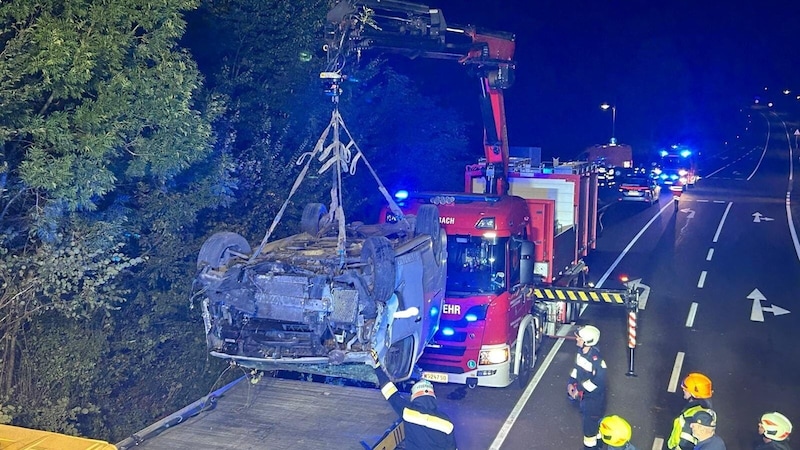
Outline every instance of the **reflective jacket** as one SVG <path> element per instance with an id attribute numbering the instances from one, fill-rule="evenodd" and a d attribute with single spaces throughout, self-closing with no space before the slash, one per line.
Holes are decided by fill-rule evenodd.
<path id="1" fill-rule="evenodd" d="M 694 449 L 697 442 L 696 438 L 692 435 L 690 426 L 687 420 L 696 413 L 702 410 L 711 409 L 711 401 L 707 399 L 691 399 L 683 409 L 679 415 L 674 419 L 672 431 L 668 440 L 667 445 L 668 449 L 673 450 L 677 449 L 684 450 L 689 450 Z"/>
<path id="2" fill-rule="evenodd" d="M 588 352 L 584 353 L 580 350 L 576 353 L 575 365 L 570 374 L 570 382 L 575 384 L 583 399 L 589 396 L 596 396 L 600 397 L 604 396 L 606 387 L 606 364 L 602 357 L 598 348 L 594 347 L 590 347 Z"/>
<path id="3" fill-rule="evenodd" d="M 454 425 L 446 413 L 438 410 L 435 396 L 425 395 L 410 401 L 400 394 L 396 386 L 388 378 L 379 366 L 375 370 L 383 396 L 387 399 L 392 407 L 402 418 L 404 422 L 405 439 L 403 448 L 407 450 L 456 450 L 456 444 L 454 432 Z"/>

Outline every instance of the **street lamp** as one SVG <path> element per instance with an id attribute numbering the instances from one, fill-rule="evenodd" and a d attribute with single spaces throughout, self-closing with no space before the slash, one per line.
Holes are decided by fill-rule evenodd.
<path id="1" fill-rule="evenodd" d="M 616 145 L 615 131 L 616 111 L 616 107 L 607 103 L 604 103 L 600 105 L 601 109 L 606 110 L 611 109 L 612 111 L 612 132 L 611 139 L 610 141 L 611 145 Z"/>

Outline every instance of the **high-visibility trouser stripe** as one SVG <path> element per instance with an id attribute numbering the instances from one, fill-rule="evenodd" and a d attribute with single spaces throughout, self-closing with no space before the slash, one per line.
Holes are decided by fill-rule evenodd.
<path id="1" fill-rule="evenodd" d="M 624 304 L 625 300 L 621 294 L 589 291 L 579 291 L 560 289 L 538 289 L 533 289 L 533 295 L 538 298 L 543 299 L 564 301 L 568 300 L 573 301 L 582 301 L 587 302 L 589 301 L 611 303 Z"/>

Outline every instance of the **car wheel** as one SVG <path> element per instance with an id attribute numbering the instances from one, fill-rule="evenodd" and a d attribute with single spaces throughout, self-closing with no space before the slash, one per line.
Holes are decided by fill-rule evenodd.
<path id="1" fill-rule="evenodd" d="M 422 235 L 430 235 L 432 242 L 434 255 L 437 263 L 443 262 L 442 253 L 444 248 L 446 248 L 446 243 L 442 242 L 447 238 L 441 231 L 438 208 L 434 205 L 422 205 L 417 212 L 414 231 L 415 236 Z"/>
<path id="2" fill-rule="evenodd" d="M 327 209 L 322 203 L 310 203 L 304 208 L 300 225 L 301 232 L 304 232 L 314 236 L 318 234 L 321 228 L 321 220 L 327 213 Z"/>
<path id="3" fill-rule="evenodd" d="M 232 232 L 218 232 L 205 241 L 198 254 L 197 264 L 197 268 L 200 269 L 207 266 L 213 269 L 217 269 L 225 265 L 235 256 L 232 252 L 247 254 L 251 254 L 251 248 L 248 242 L 239 234 Z"/>
<path id="4" fill-rule="evenodd" d="M 526 327 L 523 336 L 520 350 L 521 354 L 519 373 L 517 377 L 518 385 L 519 388 L 524 389 L 530 381 L 535 361 L 535 348 L 534 341 L 530 327 Z"/>
<path id="5" fill-rule="evenodd" d="M 394 251 L 389 240 L 381 236 L 373 236 L 366 239 L 363 245 L 361 253 L 361 261 L 365 264 L 362 273 L 366 283 L 366 289 L 373 301 L 384 303 L 394 294 L 396 272 Z"/>

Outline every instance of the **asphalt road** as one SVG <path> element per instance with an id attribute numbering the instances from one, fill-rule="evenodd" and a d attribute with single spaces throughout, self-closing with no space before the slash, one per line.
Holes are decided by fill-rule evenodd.
<path id="1" fill-rule="evenodd" d="M 628 375 L 629 363 L 625 309 L 590 304 L 578 322 L 596 324 L 602 332 L 600 347 L 610 368 L 608 412 L 626 417 L 634 427 L 633 443 L 640 449 L 660 449 L 683 402 L 678 384 L 689 371 L 705 372 L 714 381 L 714 405 L 719 417 L 718 432 L 731 450 L 752 448 L 758 420 L 762 412 L 778 410 L 800 425 L 800 384 L 793 379 L 800 369 L 797 347 L 800 342 L 800 250 L 795 229 L 800 223 L 800 199 L 791 191 L 800 164 L 793 134 L 798 125 L 778 116 L 755 114 L 747 141 L 704 161 L 699 170 L 703 178 L 682 196 L 676 212 L 669 193 L 663 192 L 658 205 L 621 204 L 612 206 L 604 216 L 605 227 L 597 248 L 588 259 L 593 279 L 605 287 L 621 288 L 620 275 L 641 279 L 650 292 L 637 318 L 637 339 L 632 376 Z M 436 386 L 441 405 L 455 420 L 460 450 L 509 449 L 534 449 L 553 450 L 582 448 L 578 409 L 566 399 L 565 386 L 576 348 L 573 340 L 551 339 L 542 348 L 535 377 L 526 388 L 474 388 L 451 385 Z"/>

